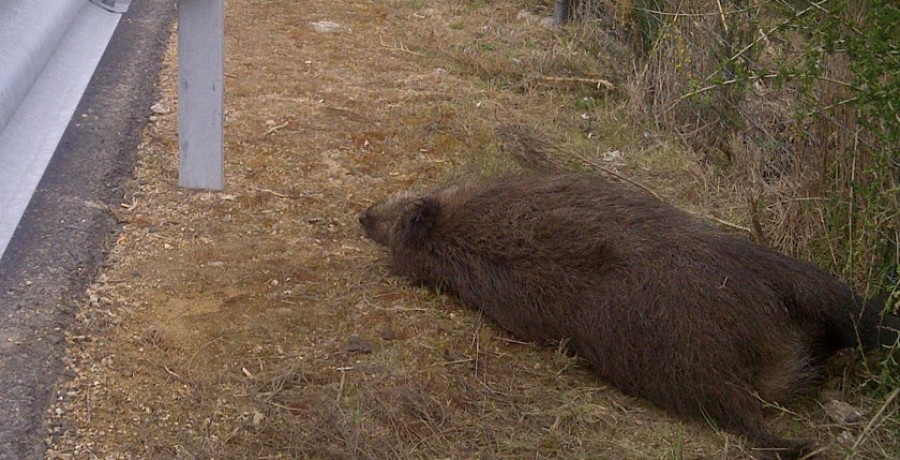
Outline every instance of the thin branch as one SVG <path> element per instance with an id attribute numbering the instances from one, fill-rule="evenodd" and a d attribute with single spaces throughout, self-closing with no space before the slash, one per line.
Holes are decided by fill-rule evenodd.
<path id="1" fill-rule="evenodd" d="M 267 137 L 269 135 L 275 132 L 288 126 L 289 122 L 285 122 L 281 124 L 273 127 L 269 129 L 259 136 L 261 138 Z"/>
<path id="2" fill-rule="evenodd" d="M 749 228 L 736 224 L 727 221 L 711 216 L 705 216 L 709 219 L 717 223 L 727 227 L 745 232 L 749 235 L 753 237 L 753 231 Z"/>
<path id="3" fill-rule="evenodd" d="M 768 74 L 750 76 L 744 79 L 737 78 L 724 81 L 719 83 L 706 86 L 684 94 L 674 101 L 663 113 L 667 113 L 684 100 L 702 93 L 721 87 L 729 86 L 743 81 L 754 82 L 759 80 L 776 78 L 780 76 L 795 77 L 800 74 L 794 73 L 780 74 L 778 73 L 772 73 Z M 821 76 L 815 76 L 817 80 L 833 83 L 841 86 L 855 90 L 859 90 L 856 86 L 842 81 L 827 77 Z M 842 102 L 849 102 L 849 100 Z"/>
<path id="4" fill-rule="evenodd" d="M 719 11 L 720 17 L 723 27 L 723 28 L 727 33 L 729 31 L 721 1 L 722 0 L 716 0 L 717 6 Z"/>
<path id="5" fill-rule="evenodd" d="M 662 16 L 672 16 L 695 17 L 704 17 L 718 14 L 715 12 L 687 13 L 681 13 L 679 12 L 675 13 L 638 7 L 633 7 L 633 10 Z M 746 8 L 742 8 L 723 12 L 720 5 L 720 12 L 725 15 L 729 16 L 731 15 L 744 13 L 748 11 L 757 9 L 769 3 L 772 3 L 772 0 L 766 0 L 754 5 L 750 5 Z"/>
<path id="6" fill-rule="evenodd" d="M 668 202 L 651 189 L 636 181 L 620 174 L 595 162 L 588 159 L 574 152 L 570 152 L 570 154 L 580 161 L 601 171 L 623 181 L 640 188 L 653 196 L 661 202 Z M 753 234 L 752 230 L 746 227 L 731 223 L 712 216 L 704 216 L 707 218 L 715 222 L 728 227 L 745 232 L 752 236 Z"/>
<path id="7" fill-rule="evenodd" d="M 268 193 L 278 197 L 285 198 L 296 199 L 300 197 L 296 196 L 288 195 L 273 191 L 273 190 L 261 188 L 251 187 L 252 190 L 263 193 Z"/>
<path id="8" fill-rule="evenodd" d="M 666 201 L 651 189 L 636 181 L 626 177 L 589 159 L 586 158 L 579 154 L 571 151 L 570 154 L 580 161 L 597 169 L 603 172 L 642 189 L 661 201 Z"/>
<path id="9" fill-rule="evenodd" d="M 583 77 L 563 77 L 541 76 L 536 77 L 539 80 L 551 82 L 569 82 L 584 83 L 593 85 L 595 84 L 597 89 L 604 87 L 610 90 L 615 89 L 615 85 L 607 80 L 599 78 Z"/>
<path id="10" fill-rule="evenodd" d="M 768 37 L 768 35 L 780 29 L 791 22 L 801 17 L 814 8 L 822 9 L 824 12 L 820 5 L 825 3 L 829 0 L 820 0 L 819 2 L 813 3 L 808 7 L 798 12 L 793 16 L 786 19 L 777 25 L 762 33 L 761 36 L 740 50 L 734 55 L 727 60 L 732 62 L 760 42 Z M 704 81 L 708 81 L 722 71 L 721 67 L 705 78 Z"/>
<path id="11" fill-rule="evenodd" d="M 889 396 L 882 405 L 876 414 L 872 417 L 867 425 L 857 438 L 850 450 L 845 459 L 849 459 L 853 457 L 861 444 L 868 436 L 874 428 L 875 422 L 877 421 L 881 422 L 882 416 L 886 409 L 897 396 L 900 392 L 900 388 L 896 388 Z"/>

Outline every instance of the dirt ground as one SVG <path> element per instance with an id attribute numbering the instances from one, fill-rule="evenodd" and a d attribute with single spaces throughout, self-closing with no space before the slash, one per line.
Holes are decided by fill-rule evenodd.
<path id="1" fill-rule="evenodd" d="M 636 178 L 687 208 L 726 219 L 735 217 L 727 197 L 709 198 L 716 186 L 689 155 L 623 122 L 624 110 L 615 95 L 624 81 L 603 53 L 614 47 L 583 52 L 578 37 L 543 23 L 549 5 L 518 1 L 451 2 L 324 0 L 270 2 L 247 0 L 226 3 L 226 191 L 190 191 L 177 188 L 176 51 L 172 40 L 159 85 L 161 94 L 139 150 L 133 181 L 116 214 L 124 227 L 111 246 L 107 265 L 88 290 L 75 328 L 69 335 L 68 380 L 61 384 L 58 404 L 51 409 L 48 458 L 149 459 L 198 458 L 745 458 L 753 452 L 742 440 L 700 421 L 681 421 L 604 385 L 580 362 L 550 348 L 520 342 L 448 297 L 409 286 L 387 275 L 384 252 L 363 237 L 356 215 L 373 201 L 397 190 L 438 184 L 456 177 L 495 173 L 516 168 L 516 136 L 544 135 L 557 163 L 571 169 L 603 169 Z M 829 456 L 844 455 L 866 432 L 863 425 L 844 426 L 829 422 L 818 402 L 806 402 L 794 411 L 773 410 L 772 423 L 784 434 L 820 441 Z M 595 77 L 611 81 L 614 90 L 585 81 Z M 828 390 L 845 399 L 838 380 Z M 873 445 L 874 459 L 885 448 Z"/>

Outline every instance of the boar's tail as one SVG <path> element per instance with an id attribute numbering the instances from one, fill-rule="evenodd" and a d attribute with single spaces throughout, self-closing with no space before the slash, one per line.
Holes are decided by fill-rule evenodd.
<path id="1" fill-rule="evenodd" d="M 874 298 L 865 301 L 858 327 L 859 338 L 864 349 L 876 349 L 882 347 L 897 346 L 900 341 L 900 316 L 893 315 L 884 311 L 890 297 L 888 293 L 884 293 Z"/>

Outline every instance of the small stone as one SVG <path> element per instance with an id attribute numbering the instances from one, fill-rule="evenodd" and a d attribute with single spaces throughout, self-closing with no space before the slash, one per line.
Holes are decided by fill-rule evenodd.
<path id="1" fill-rule="evenodd" d="M 851 405 L 843 401 L 835 400 L 831 400 L 824 405 L 824 409 L 827 417 L 834 422 L 843 425 L 855 424 L 864 420 L 867 415 L 866 412 Z"/>
<path id="2" fill-rule="evenodd" d="M 841 444 L 846 445 L 852 445 L 855 441 L 855 437 L 848 431 L 842 431 L 838 436 L 838 440 Z"/>
<path id="3" fill-rule="evenodd" d="M 348 31 L 344 26 L 332 21 L 327 20 L 323 21 L 313 22 L 311 24 L 316 32 L 321 33 L 328 33 L 343 32 Z"/>
<path id="4" fill-rule="evenodd" d="M 161 114 L 166 114 L 168 112 L 166 108 L 162 103 L 159 102 L 152 105 L 151 105 L 150 109 L 154 114 L 163 115 Z"/>
<path id="5" fill-rule="evenodd" d="M 345 353 L 358 353 L 367 354 L 373 352 L 373 346 L 371 342 L 367 340 L 361 338 L 357 336 L 353 336 L 341 347 Z"/>
<path id="6" fill-rule="evenodd" d="M 381 329 L 380 333 L 381 337 L 385 340 L 394 340 L 396 337 L 396 333 L 390 326 L 386 326 Z"/>
<path id="7" fill-rule="evenodd" d="M 70 460 L 73 458 L 72 455 L 73 454 L 60 452 L 52 449 L 48 449 L 45 454 L 45 457 L 49 460 Z"/>

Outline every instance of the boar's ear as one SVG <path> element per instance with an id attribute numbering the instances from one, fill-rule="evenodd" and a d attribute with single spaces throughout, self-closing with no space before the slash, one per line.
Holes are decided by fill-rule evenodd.
<path id="1" fill-rule="evenodd" d="M 403 216 L 402 226 L 398 235 L 401 243 L 408 246 L 420 246 L 429 235 L 436 224 L 440 211 L 440 205 L 438 201 L 431 197 L 417 199 L 412 208 Z"/>

